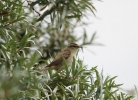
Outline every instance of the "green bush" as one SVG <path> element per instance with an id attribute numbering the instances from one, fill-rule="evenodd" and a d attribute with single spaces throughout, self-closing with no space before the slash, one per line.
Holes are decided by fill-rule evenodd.
<path id="1" fill-rule="evenodd" d="M 72 66 L 68 68 L 65 62 L 65 69 L 62 71 L 47 70 L 49 71 L 40 72 L 39 69 L 42 65 L 42 63 L 46 64 L 49 60 L 50 56 L 54 56 L 54 53 L 58 52 L 66 45 L 70 42 L 82 41 L 82 45 L 94 44 L 93 42 L 95 38 L 95 33 L 93 33 L 91 38 L 89 41 L 85 30 L 82 33 L 82 38 L 77 37 L 74 33 L 76 28 L 80 26 L 86 25 L 86 23 L 82 22 L 82 18 L 88 13 L 85 13 L 89 10 L 94 14 L 95 8 L 89 0 L 76 1 L 72 0 L 37 0 L 32 2 L 27 0 L 23 1 L 19 0 L 4 0 L 0 2 L 0 99 L 9 100 L 35 99 L 58 100 L 129 100 L 133 97 L 119 91 L 119 86 L 122 84 L 115 84 L 115 77 L 110 77 L 108 76 L 104 78 L 98 71 L 95 66 L 89 69 L 84 65 L 82 61 L 74 59 Z M 42 14 L 42 12 L 45 8 L 45 10 Z M 100 43 L 96 45 L 101 45 Z"/>

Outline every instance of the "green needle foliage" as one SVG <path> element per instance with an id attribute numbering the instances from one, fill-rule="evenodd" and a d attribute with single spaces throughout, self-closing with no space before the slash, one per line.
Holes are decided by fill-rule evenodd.
<path id="1" fill-rule="evenodd" d="M 74 59 L 71 67 L 67 66 L 64 60 L 65 65 L 62 70 L 57 71 L 51 70 L 40 72 L 39 70 L 41 66 L 45 65 L 50 62 L 49 58 L 54 56 L 54 54 L 60 51 L 66 45 L 71 42 L 77 42 L 79 41 L 81 45 L 102 45 L 97 43 L 93 43 L 97 32 L 91 34 L 89 39 L 86 33 L 87 33 L 84 27 L 88 24 L 82 21 L 82 20 L 90 11 L 93 15 L 96 10 L 90 0 L 30 0 L 2 0 L 0 3 L 0 99 L 3 100 L 59 100 L 131 100 L 132 96 L 130 96 L 124 93 L 119 91 L 119 86 L 122 84 L 115 84 L 115 77 L 104 77 L 98 72 L 97 67 L 92 67 L 91 69 L 87 69 L 87 66 L 83 65 L 82 61 Z M 78 27 L 81 27 L 80 31 L 81 35 L 80 37 L 75 34 Z"/>

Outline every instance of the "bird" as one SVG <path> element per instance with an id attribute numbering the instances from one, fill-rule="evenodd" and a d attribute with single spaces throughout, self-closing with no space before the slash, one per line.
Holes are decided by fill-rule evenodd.
<path id="1" fill-rule="evenodd" d="M 42 71 L 50 69 L 59 70 L 64 64 L 63 57 L 65 60 L 67 65 L 70 66 L 71 66 L 73 60 L 73 56 L 74 58 L 77 53 L 79 48 L 81 48 L 83 47 L 75 43 L 70 43 L 67 47 L 62 50 L 53 60 L 51 63 L 39 70 Z"/>

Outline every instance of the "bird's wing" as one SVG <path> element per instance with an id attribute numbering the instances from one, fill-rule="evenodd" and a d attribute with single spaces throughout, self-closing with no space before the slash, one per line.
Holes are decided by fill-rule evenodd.
<path id="1" fill-rule="evenodd" d="M 41 71 L 46 70 L 55 65 L 58 65 L 62 63 L 63 58 L 62 58 L 63 56 L 66 60 L 67 59 L 70 57 L 71 53 L 68 49 L 63 49 L 65 50 L 61 51 L 51 63 L 45 67 L 39 70 Z"/>
<path id="2" fill-rule="evenodd" d="M 63 51 L 59 53 L 56 57 L 48 66 L 49 67 L 60 64 L 62 62 L 63 58 L 61 57 L 64 57 L 66 59 L 70 56 L 71 52 L 69 50 L 65 49 Z"/>

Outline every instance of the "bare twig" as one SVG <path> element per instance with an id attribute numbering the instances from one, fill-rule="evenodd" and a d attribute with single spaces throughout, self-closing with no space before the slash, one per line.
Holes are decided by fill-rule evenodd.
<path id="1" fill-rule="evenodd" d="M 38 11 L 33 8 L 35 7 L 32 7 L 28 0 L 26 0 L 28 4 L 33 10 L 33 11 L 39 15 L 40 18 L 41 15 Z M 42 8 L 43 9 L 47 8 L 46 7 L 46 6 Z M 47 23 L 50 23 L 45 20 L 44 21 Z M 40 9 L 40 11 L 41 11 L 41 10 Z"/>
<path id="2" fill-rule="evenodd" d="M 34 7 L 31 8 L 35 11 L 33 12 L 36 12 L 40 17 L 41 15 L 39 12 L 34 9 Z M 26 0 L 29 6 L 31 7 L 31 5 L 28 0 Z"/>

